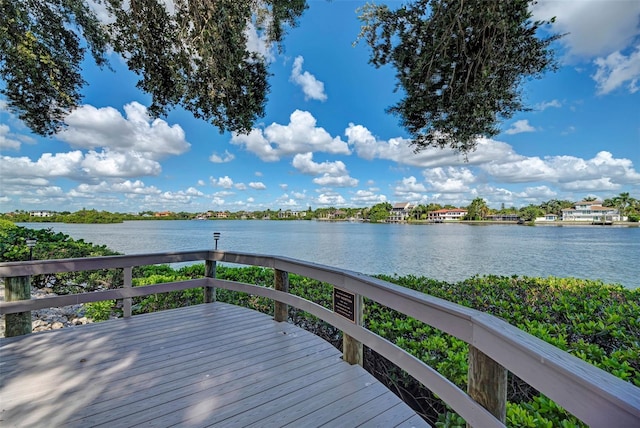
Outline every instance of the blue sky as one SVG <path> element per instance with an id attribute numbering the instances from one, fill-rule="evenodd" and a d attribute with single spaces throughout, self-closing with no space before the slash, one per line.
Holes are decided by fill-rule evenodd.
<path id="1" fill-rule="evenodd" d="M 521 113 L 503 124 L 501 135 L 479 141 L 478 148 L 465 159 L 447 150 L 427 150 L 414 155 L 406 133 L 398 124 L 398 118 L 384 111 L 398 100 L 393 68 L 376 69 L 368 64 L 369 48 L 362 42 L 354 46 L 360 26 L 355 10 L 365 2 L 311 0 L 299 26 L 288 33 L 282 54 L 265 48 L 252 32 L 248 44 L 270 58 L 271 90 L 265 115 L 248 135 L 221 134 L 216 128 L 179 109 L 153 121 L 146 112 L 150 97 L 135 88 L 136 76 L 127 71 L 118 57 L 110 57 L 115 72 L 99 69 L 86 62 L 83 106 L 67 117 L 68 130 L 50 139 L 35 136 L 0 103 L 0 213 L 15 210 L 78 210 L 83 208 L 123 212 L 170 211 L 314 209 L 324 207 L 366 207 L 381 202 L 440 203 L 466 207 L 475 197 L 483 197 L 491 208 L 519 207 L 552 199 L 579 200 L 589 195 L 604 199 L 625 191 L 640 199 L 640 2 L 622 0 L 540 1 L 534 11 L 536 18 L 558 17 L 553 30 L 569 34 L 556 45 L 562 69 L 524 85 L 524 99 L 533 111 Z"/>

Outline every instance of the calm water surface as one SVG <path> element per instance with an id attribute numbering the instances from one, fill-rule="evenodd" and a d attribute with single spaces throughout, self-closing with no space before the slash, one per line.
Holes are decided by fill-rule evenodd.
<path id="1" fill-rule="evenodd" d="M 444 224 L 424 225 L 299 221 L 188 221 L 131 221 L 120 224 L 98 225 L 51 223 L 47 224 L 25 223 L 20 225 L 32 228 L 49 228 L 95 244 L 103 244 L 116 251 L 126 254 L 207 249 L 213 247 L 213 231 L 222 233 L 218 249 L 286 256 L 370 274 L 376 273 L 423 276 L 453 282 L 462 280 L 478 274 L 575 277 L 602 280 L 608 283 L 619 283 L 631 288 L 640 287 L 640 228 L 579 226 L 541 226 Z"/>

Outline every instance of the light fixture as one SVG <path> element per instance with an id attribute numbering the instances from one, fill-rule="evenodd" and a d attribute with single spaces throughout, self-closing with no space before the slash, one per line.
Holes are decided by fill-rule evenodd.
<path id="1" fill-rule="evenodd" d="M 29 260 L 32 260 L 33 256 L 33 249 L 35 246 L 37 242 L 38 241 L 34 238 L 27 238 L 25 241 L 26 244 L 29 249 Z"/>

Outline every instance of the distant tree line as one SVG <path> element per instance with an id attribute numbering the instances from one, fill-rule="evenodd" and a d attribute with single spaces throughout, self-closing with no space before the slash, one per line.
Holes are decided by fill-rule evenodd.
<path id="1" fill-rule="evenodd" d="M 233 212 L 224 210 L 220 211 L 209 211 L 204 213 L 143 211 L 138 213 L 122 213 L 83 209 L 76 212 L 51 212 L 44 216 L 34 216 L 31 212 L 23 210 L 0 214 L 0 218 L 16 222 L 53 222 L 98 224 L 105 223 L 119 223 L 132 220 L 182 220 L 201 219 L 214 220 L 218 219 L 235 220 L 265 219 L 274 220 L 304 220 L 323 219 L 336 221 L 354 219 L 375 222 L 385 222 L 389 217 L 393 206 L 388 201 L 363 208 L 359 207 L 343 208 L 329 207 L 312 210 L 310 206 L 305 211 L 285 210 L 242 211 Z M 548 214 L 553 214 L 561 218 L 563 209 L 575 207 L 575 201 L 553 199 L 537 204 L 531 204 L 519 208 L 502 206 L 498 209 L 488 207 L 485 199 L 477 197 L 467 206 L 458 207 L 448 204 L 431 203 L 414 205 L 407 221 L 423 221 L 428 219 L 429 213 L 437 210 L 462 208 L 468 212 L 462 220 L 475 221 L 487 220 L 491 215 L 514 215 L 524 221 L 531 221 Z M 633 198 L 626 192 L 602 201 L 603 206 L 616 208 L 632 222 L 640 222 L 640 199 Z M 585 197 L 584 201 L 595 201 L 594 197 Z"/>

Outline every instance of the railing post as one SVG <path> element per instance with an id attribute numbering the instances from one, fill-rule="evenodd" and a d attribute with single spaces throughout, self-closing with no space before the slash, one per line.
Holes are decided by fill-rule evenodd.
<path id="1" fill-rule="evenodd" d="M 502 366 L 473 346 L 469 344 L 468 363 L 468 384 L 467 391 L 470 397 L 485 408 L 499 420 L 504 424 L 506 420 L 507 380 L 507 370 Z"/>
<path id="2" fill-rule="evenodd" d="M 216 278 L 216 273 L 217 261 L 207 260 L 205 262 L 205 277 L 210 278 Z M 204 303 L 210 303 L 215 302 L 216 298 L 216 292 L 215 287 L 209 286 L 205 286 L 203 291 L 204 293 Z"/>
<path id="3" fill-rule="evenodd" d="M 363 367 L 363 344 L 345 333 L 343 333 L 343 360 L 350 364 L 357 364 Z M 363 310 L 363 299 L 362 295 L 356 294 L 354 297 L 354 308 L 355 324 L 362 326 Z"/>
<path id="4" fill-rule="evenodd" d="M 132 267 L 123 267 L 123 288 L 132 288 Z M 132 316 L 132 298 L 123 298 L 123 317 L 128 318 Z"/>
<path id="5" fill-rule="evenodd" d="M 274 269 L 274 278 L 275 290 L 284 292 L 289 293 L 289 277 L 288 272 Z M 284 322 L 288 321 L 288 305 L 284 303 L 280 302 L 276 300 L 274 303 L 274 320 L 278 322 Z"/>
<path id="6" fill-rule="evenodd" d="M 31 299 L 31 293 L 30 276 L 21 276 L 19 277 L 9 277 L 5 278 L 5 301 L 9 302 L 14 301 Z M 31 311 L 23 312 L 5 315 L 5 337 L 11 337 L 29 334 L 32 332 Z"/>

